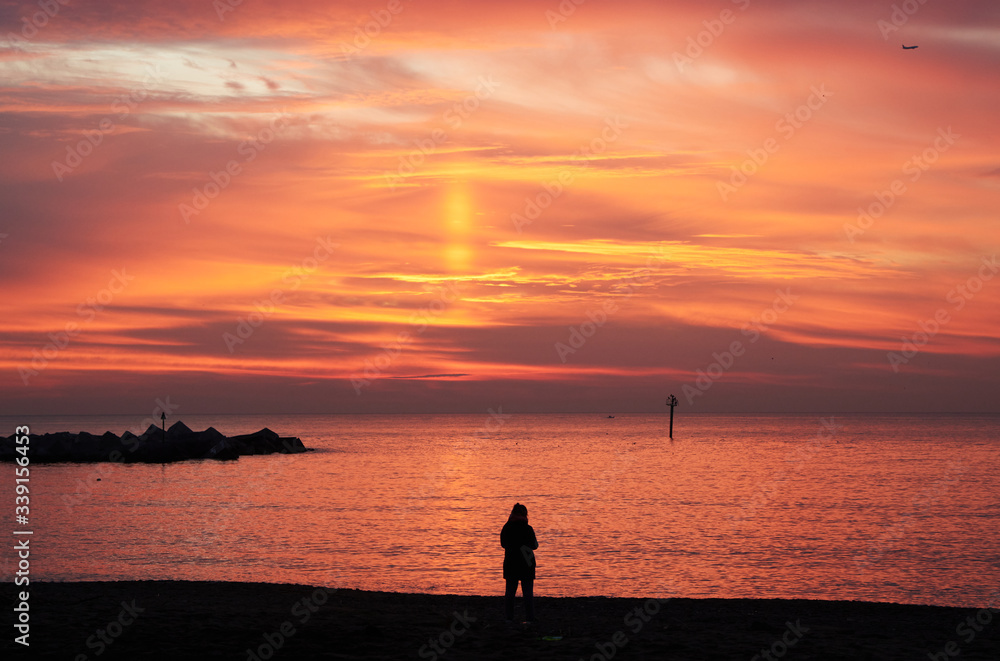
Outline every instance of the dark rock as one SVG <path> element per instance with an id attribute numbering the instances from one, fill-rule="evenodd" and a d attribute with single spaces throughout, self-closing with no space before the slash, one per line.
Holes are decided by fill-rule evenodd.
<path id="1" fill-rule="evenodd" d="M 267 427 L 257 432 L 250 434 L 234 436 L 230 440 L 241 454 L 267 454 L 277 452 L 282 452 L 280 437 L 274 432 Z"/>
<path id="2" fill-rule="evenodd" d="M 212 441 L 216 442 L 227 439 L 223 434 L 212 427 L 210 427 L 205 430 L 200 432 L 191 432 L 198 438 L 207 441 Z"/>
<path id="3" fill-rule="evenodd" d="M 30 436 L 28 456 L 32 463 L 77 462 L 124 462 L 165 463 L 195 459 L 234 460 L 245 454 L 296 453 L 308 451 L 299 439 L 294 437 L 281 437 L 272 430 L 265 428 L 257 432 L 228 438 L 212 427 L 196 433 L 178 420 L 166 432 L 152 424 L 138 437 L 128 430 L 119 437 L 110 431 L 98 436 L 84 431 L 74 434 L 66 432 Z M 15 435 L 4 438 L 0 437 L 0 461 L 13 461 L 17 459 Z"/>
<path id="4" fill-rule="evenodd" d="M 180 421 L 176 421 L 166 432 L 166 439 L 179 438 L 185 438 L 191 436 L 194 432 Z"/>
<path id="5" fill-rule="evenodd" d="M 240 454 L 238 450 L 233 445 L 231 439 L 222 439 L 213 446 L 206 454 L 205 458 L 221 460 L 235 460 L 239 458 Z"/>

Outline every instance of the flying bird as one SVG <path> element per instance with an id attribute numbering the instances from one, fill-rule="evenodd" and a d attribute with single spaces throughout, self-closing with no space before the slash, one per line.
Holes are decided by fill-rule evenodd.
<path id="1" fill-rule="evenodd" d="M 902 45 L 902 48 L 906 50 L 915 49 L 919 47 L 920 46 L 910 46 Z"/>

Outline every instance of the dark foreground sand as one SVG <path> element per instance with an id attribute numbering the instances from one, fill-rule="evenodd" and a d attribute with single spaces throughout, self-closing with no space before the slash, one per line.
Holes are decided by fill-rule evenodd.
<path id="1" fill-rule="evenodd" d="M 159 581 L 135 582 L 40 583 L 30 585 L 31 649 L 14 644 L 10 624 L 5 625 L 2 658 L 123 659 L 353 659 L 728 659 L 867 659 L 927 659 L 932 651 L 940 658 L 1000 660 L 1000 611 L 871 603 L 786 600 L 673 599 L 665 601 L 617 598 L 536 598 L 538 624 L 505 623 L 502 597 L 452 596 L 329 590 L 297 585 Z M 10 595 L 14 586 L 7 582 L 4 593 Z"/>

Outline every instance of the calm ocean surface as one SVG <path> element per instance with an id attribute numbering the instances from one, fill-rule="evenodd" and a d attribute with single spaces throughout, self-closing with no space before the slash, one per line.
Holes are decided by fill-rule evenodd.
<path id="1" fill-rule="evenodd" d="M 245 457 L 236 462 L 189 462 L 167 465 L 37 465 L 31 472 L 32 580 L 174 579 L 289 582 L 373 590 L 471 594 L 502 593 L 500 530 L 514 501 L 526 504 L 539 541 L 536 593 L 543 596 L 718 597 L 841 599 L 980 607 L 994 600 L 1000 585 L 1000 415 L 845 415 L 832 418 L 815 415 L 679 415 L 671 442 L 663 415 L 516 414 L 498 419 L 486 415 L 180 416 L 193 430 L 213 426 L 227 435 L 268 427 L 318 450 L 307 454 Z M 5 436 L 24 423 L 35 433 L 58 431 L 122 432 L 141 424 L 138 416 L 0 418 Z M 14 557 L 6 551 L 4 577 L 12 576 Z M 4 484 L 13 484 L 13 465 L 4 464 Z"/>

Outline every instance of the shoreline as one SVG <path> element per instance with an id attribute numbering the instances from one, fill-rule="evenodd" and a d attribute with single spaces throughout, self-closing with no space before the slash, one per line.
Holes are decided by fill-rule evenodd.
<path id="1" fill-rule="evenodd" d="M 206 658 L 258 660 L 331 657 L 349 659 L 413 658 L 438 659 L 582 659 L 639 658 L 720 659 L 784 658 L 805 659 L 925 659 L 934 654 L 965 659 L 1000 659 L 1000 610 L 853 601 L 586 597 L 534 597 L 538 622 L 508 624 L 503 617 L 503 595 L 477 596 L 379 592 L 272 583 L 181 581 L 113 581 L 109 582 L 35 583 L 28 586 L 30 611 L 30 649 L 14 643 L 10 632 L 2 645 L 21 658 L 58 655 L 80 661 L 98 658 Z M 26 588 L 7 583 L 14 594 Z M 524 613 L 519 595 L 516 613 Z"/>

